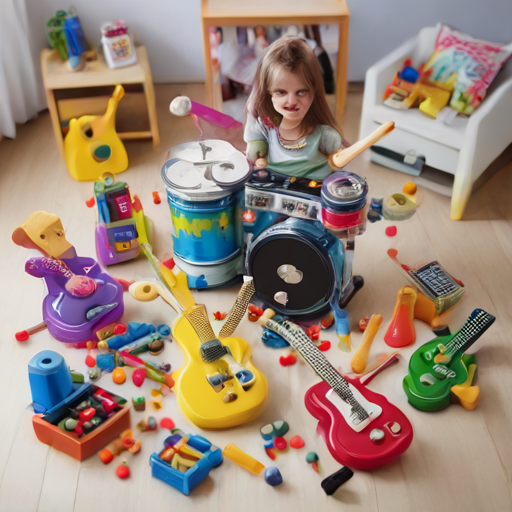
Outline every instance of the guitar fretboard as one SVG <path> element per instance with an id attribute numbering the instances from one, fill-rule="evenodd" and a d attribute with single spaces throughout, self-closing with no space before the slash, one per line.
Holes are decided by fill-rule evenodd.
<path id="1" fill-rule="evenodd" d="M 488 313 L 481 309 L 475 309 L 461 329 L 446 345 L 446 350 L 445 355 L 451 356 L 456 352 L 460 350 L 465 351 L 492 325 L 496 318 Z"/>
<path id="2" fill-rule="evenodd" d="M 250 280 L 244 283 L 232 308 L 224 325 L 219 332 L 219 340 L 231 336 L 245 314 L 250 300 L 255 292 L 254 282 L 252 278 Z"/>
<path id="3" fill-rule="evenodd" d="M 199 304 L 183 312 L 183 316 L 187 319 L 195 331 L 201 343 L 204 343 L 216 339 L 215 333 L 212 328 L 206 312 L 206 306 Z"/>
<path id="4" fill-rule="evenodd" d="M 290 345 L 298 351 L 305 360 L 313 369 L 335 392 L 338 396 L 352 407 L 352 413 L 356 415 L 361 422 L 369 417 L 367 412 L 355 398 L 351 390 L 347 381 L 341 376 L 318 348 L 314 344 L 300 326 L 287 321 L 277 322 L 268 318 L 266 321 L 266 327 L 275 332 L 285 339 Z"/>

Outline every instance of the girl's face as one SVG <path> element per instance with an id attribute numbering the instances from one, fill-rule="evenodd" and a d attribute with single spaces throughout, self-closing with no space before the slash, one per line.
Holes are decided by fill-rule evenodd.
<path id="1" fill-rule="evenodd" d="M 285 69 L 283 69 L 278 72 L 272 85 L 270 92 L 274 109 L 286 119 L 289 123 L 293 123 L 296 127 L 300 124 L 307 113 L 314 99 L 314 93 L 307 85 L 299 74 L 295 74 L 290 72 Z"/>

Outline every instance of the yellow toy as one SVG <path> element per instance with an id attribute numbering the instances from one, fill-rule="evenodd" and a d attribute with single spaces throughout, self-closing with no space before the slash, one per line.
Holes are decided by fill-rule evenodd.
<path id="1" fill-rule="evenodd" d="M 268 386 L 265 376 L 253 366 L 251 359 L 251 348 L 245 340 L 231 336 L 244 314 L 255 289 L 251 278 L 244 283 L 236 301 L 218 335 L 214 333 L 207 315 L 205 305 L 194 305 L 192 296 L 186 285 L 186 280 L 178 283 L 179 277 L 172 270 L 175 285 L 161 273 L 162 268 L 156 267 L 157 281 L 140 281 L 130 285 L 129 292 L 136 299 L 142 301 L 151 301 L 160 296 L 179 313 L 172 329 L 173 336 L 185 353 L 186 363 L 172 375 L 175 381 L 174 388 L 178 402 L 183 412 L 194 424 L 203 429 L 219 429 L 228 428 L 248 422 L 257 416 L 266 405 L 268 394 Z"/>
<path id="2" fill-rule="evenodd" d="M 175 380 L 175 393 L 181 409 L 194 424 L 203 429 L 220 429 L 232 427 L 248 422 L 257 416 L 267 404 L 268 386 L 265 376 L 251 363 L 251 348 L 245 340 L 237 337 L 224 338 L 221 345 L 228 349 L 228 353 L 213 362 L 206 362 L 203 357 L 204 353 L 201 349 L 204 344 L 186 317 L 182 315 L 177 318 L 172 329 L 173 336 L 185 353 L 186 363 L 172 375 Z"/>
<path id="3" fill-rule="evenodd" d="M 350 364 L 354 373 L 359 374 L 363 373 L 366 367 L 370 349 L 374 339 L 382 323 L 383 319 L 382 315 L 378 314 L 373 314 L 364 332 L 363 338 L 360 346 L 353 357 Z"/>
<path id="4" fill-rule="evenodd" d="M 255 459 L 244 452 L 235 445 L 231 443 L 224 448 L 223 452 L 223 456 L 228 458 L 244 469 L 254 474 L 260 474 L 263 469 L 265 469 L 264 465 Z"/>
<path id="5" fill-rule="evenodd" d="M 115 115 L 119 101 L 124 96 L 124 90 L 121 85 L 117 85 L 112 96 L 109 100 L 107 109 L 103 117 L 88 115 L 76 119 L 72 119 L 69 124 L 69 131 L 64 141 L 65 154 L 68 171 L 73 178 L 80 181 L 96 181 L 104 172 L 119 173 L 127 169 L 128 161 L 126 150 L 115 129 Z"/>
<path id="6" fill-rule="evenodd" d="M 442 88 L 436 86 L 419 83 L 412 84 L 403 80 L 398 80 L 396 76 L 394 82 L 387 88 L 383 98 L 384 103 L 392 108 L 401 109 L 409 109 L 419 102 L 419 109 L 435 119 L 439 111 L 447 105 L 450 100 L 451 92 Z"/>
<path id="7" fill-rule="evenodd" d="M 480 395 L 480 389 L 477 385 L 473 385 L 473 382 L 477 368 L 476 362 L 476 358 L 473 354 L 468 356 L 463 356 L 468 372 L 468 377 L 466 381 L 460 385 L 456 385 L 451 388 L 451 392 L 458 398 L 462 407 L 468 410 L 473 410 L 477 407 Z"/>

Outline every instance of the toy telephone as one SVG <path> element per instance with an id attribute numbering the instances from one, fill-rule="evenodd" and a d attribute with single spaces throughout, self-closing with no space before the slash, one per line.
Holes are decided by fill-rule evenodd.
<path id="1" fill-rule="evenodd" d="M 76 119 L 72 119 L 69 124 L 69 131 L 65 138 L 64 143 L 66 161 L 69 172 L 74 179 L 81 181 L 96 181 L 104 172 L 119 173 L 127 169 L 128 161 L 126 150 L 115 129 L 115 116 L 118 104 L 124 94 L 124 90 L 121 85 L 117 85 L 112 96 L 109 100 L 107 109 L 103 117 L 88 115 Z"/>
<path id="2" fill-rule="evenodd" d="M 60 341 L 73 344 L 77 347 L 85 346 L 85 341 L 97 339 L 96 333 L 121 317 L 124 311 L 122 286 L 106 273 L 94 259 L 77 256 L 74 247 L 65 239 L 63 226 L 58 216 L 40 210 L 34 213 L 13 233 L 12 238 L 16 244 L 31 249 L 38 249 L 45 256 L 28 259 L 25 268 L 28 274 L 45 279 L 48 292 L 43 301 L 43 322 L 38 328 L 45 325 L 53 337 Z"/>
<path id="3" fill-rule="evenodd" d="M 313 343 L 301 327 L 286 320 L 278 322 L 271 319 L 274 314 L 273 310 L 266 310 L 258 322 L 263 326 L 277 333 L 299 352 L 304 359 L 323 380 L 309 389 L 305 396 L 305 405 L 308 410 L 319 422 L 317 429 L 324 439 L 331 454 L 339 463 L 361 470 L 372 470 L 395 461 L 406 451 L 412 441 L 413 435 L 412 425 L 406 416 L 395 406 L 389 403 L 385 397 L 370 390 L 366 386 L 379 372 L 398 360 L 396 353 L 376 369 L 364 376 L 352 378 L 340 374 Z"/>
<path id="4" fill-rule="evenodd" d="M 435 411 L 450 405 L 452 392 L 468 403 L 476 404 L 478 396 L 467 399 L 468 390 L 464 395 L 459 396 L 461 390 L 469 387 L 472 381 L 472 374 L 476 369 L 476 365 L 462 355 L 490 327 L 496 318 L 481 309 L 475 309 L 467 320 L 462 329 L 455 334 L 438 337 L 420 347 L 412 356 L 409 363 L 409 374 L 404 378 L 403 387 L 411 405 L 423 411 Z M 477 388 L 471 391 L 479 393 Z M 464 407 L 468 409 L 475 407 Z"/>
<path id="5" fill-rule="evenodd" d="M 130 286 L 130 292 L 137 300 L 152 300 L 159 295 L 181 314 L 174 323 L 172 330 L 173 336 L 185 353 L 186 361 L 183 366 L 172 374 L 175 381 L 175 391 L 179 405 L 186 416 L 199 427 L 205 429 L 221 429 L 236 426 L 250 421 L 262 411 L 266 404 L 268 393 L 268 385 L 265 377 L 251 362 L 251 348 L 245 340 L 231 336 L 244 314 L 250 299 L 254 292 L 253 280 L 251 279 L 243 285 L 235 304 L 217 337 L 213 331 L 204 305 L 193 305 L 187 308 L 179 307 L 179 301 L 169 293 L 169 289 L 154 281 L 141 281 Z"/>

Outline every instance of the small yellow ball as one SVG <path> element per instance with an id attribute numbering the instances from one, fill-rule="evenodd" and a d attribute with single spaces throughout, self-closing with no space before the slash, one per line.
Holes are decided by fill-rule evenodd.
<path id="1" fill-rule="evenodd" d="M 404 184 L 403 189 L 404 194 L 413 195 L 417 192 L 417 187 L 415 183 L 411 182 L 408 182 Z"/>
<path id="2" fill-rule="evenodd" d="M 116 368 L 112 373 L 112 379 L 114 383 L 119 384 L 123 384 L 126 380 L 126 376 L 124 370 L 121 368 Z"/>
<path id="3" fill-rule="evenodd" d="M 103 340 L 104 341 L 99 341 L 97 347 L 100 352 L 108 352 L 109 348 L 109 347 L 107 342 Z"/>

